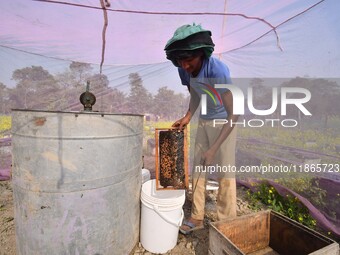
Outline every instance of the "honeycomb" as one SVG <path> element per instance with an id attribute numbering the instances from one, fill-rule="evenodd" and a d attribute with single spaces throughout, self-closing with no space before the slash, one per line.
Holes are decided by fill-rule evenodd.
<path id="1" fill-rule="evenodd" d="M 159 131 L 159 177 L 160 185 L 165 188 L 170 187 L 176 189 L 185 189 L 185 178 L 184 145 L 184 132 L 176 130 L 169 130 L 165 131 Z"/>

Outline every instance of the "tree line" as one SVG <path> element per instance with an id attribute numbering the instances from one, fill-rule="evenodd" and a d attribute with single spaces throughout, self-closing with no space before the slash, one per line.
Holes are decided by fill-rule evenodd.
<path id="1" fill-rule="evenodd" d="M 90 81 L 91 86 L 90 91 L 96 96 L 97 101 L 93 108 L 94 111 L 113 113 L 127 113 L 152 115 L 165 120 L 174 120 L 186 113 L 189 103 L 189 96 L 181 93 L 177 93 L 166 87 L 160 87 L 155 95 L 151 93 L 144 87 L 142 77 L 137 73 L 132 73 L 125 78 L 130 89 L 129 93 L 125 93 L 118 89 L 110 87 L 109 81 L 106 75 L 94 73 L 90 64 L 76 62 L 72 62 L 64 72 L 55 75 L 51 74 L 41 66 L 33 66 L 15 70 L 12 75 L 12 79 L 16 82 L 15 88 L 9 88 L 0 82 L 0 114 L 9 114 L 12 108 L 62 111 L 81 111 L 83 107 L 79 101 L 80 94 L 85 91 L 85 82 Z M 313 79 L 297 77 L 282 83 L 281 87 L 296 87 L 309 89 L 312 96 L 311 100 L 305 104 L 315 118 L 323 121 L 326 127 L 330 117 L 340 117 L 340 86 L 334 81 L 323 79 Z M 272 88 L 263 85 L 264 81 L 258 78 L 253 78 L 248 85 L 253 88 L 253 104 L 259 109 L 269 109 L 272 103 Z M 299 112 L 295 107 L 287 108 L 287 115 L 297 119 Z M 295 99 L 300 96 L 292 94 Z M 276 112 L 280 111 L 280 104 Z"/>
<path id="2" fill-rule="evenodd" d="M 281 83 L 280 87 L 294 87 L 307 89 L 311 95 L 311 99 L 302 105 L 313 115 L 311 116 L 303 116 L 298 108 L 294 105 L 287 105 L 287 117 L 297 119 L 303 118 L 308 119 L 313 119 L 314 121 L 323 122 L 323 126 L 327 128 L 329 119 L 333 117 L 340 118 L 340 85 L 335 81 L 322 78 L 307 78 L 297 77 Z M 269 109 L 272 103 L 272 88 L 266 87 L 263 84 L 264 80 L 257 78 L 251 80 L 250 85 L 254 91 L 254 105 L 260 106 L 264 109 Z M 299 98 L 303 98 L 305 95 L 298 93 L 291 93 L 286 97 L 295 99 Z M 274 117 L 281 112 L 281 105 L 279 101 L 276 113 L 271 117 Z"/>
<path id="3" fill-rule="evenodd" d="M 28 109 L 58 111 L 80 111 L 84 109 L 79 100 L 80 94 L 84 92 L 86 82 L 90 81 L 90 91 L 95 95 L 97 100 L 93 108 L 94 111 L 113 113 L 121 113 L 144 114 L 155 116 L 162 119 L 175 119 L 185 114 L 189 103 L 188 95 L 178 93 L 164 86 L 158 89 L 158 92 L 154 95 L 144 87 L 142 77 L 137 73 L 130 73 L 126 81 L 130 89 L 129 93 L 125 93 L 118 89 L 110 87 L 109 81 L 107 76 L 102 74 L 95 74 L 90 64 L 76 62 L 72 62 L 69 66 L 67 70 L 56 75 L 51 74 L 41 66 L 33 66 L 15 70 L 12 75 L 12 79 L 16 82 L 15 88 L 9 88 L 4 84 L 0 82 L 0 114 L 10 114 L 11 109 Z"/>

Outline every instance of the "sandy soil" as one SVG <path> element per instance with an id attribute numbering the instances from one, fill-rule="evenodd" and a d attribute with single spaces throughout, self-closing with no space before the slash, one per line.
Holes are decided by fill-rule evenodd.
<path id="1" fill-rule="evenodd" d="M 0 248 L 0 255 L 15 255 L 15 238 L 14 219 L 13 200 L 12 193 L 12 189 L 10 181 L 0 181 Z"/>

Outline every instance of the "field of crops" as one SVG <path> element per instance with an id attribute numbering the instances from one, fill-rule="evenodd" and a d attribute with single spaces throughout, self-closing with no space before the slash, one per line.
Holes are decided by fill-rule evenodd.
<path id="1" fill-rule="evenodd" d="M 0 138 L 1 138 L 5 135 L 9 133 L 11 128 L 11 116 L 6 116 L 0 115 Z"/>

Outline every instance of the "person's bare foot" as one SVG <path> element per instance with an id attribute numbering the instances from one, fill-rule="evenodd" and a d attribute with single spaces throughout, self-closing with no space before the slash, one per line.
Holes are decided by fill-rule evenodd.
<path id="1" fill-rule="evenodd" d="M 196 220 L 191 217 L 188 219 L 183 221 L 183 222 L 179 229 L 181 233 L 186 235 L 191 233 L 192 232 L 197 230 L 202 229 L 204 228 L 203 221 L 204 220 Z"/>

